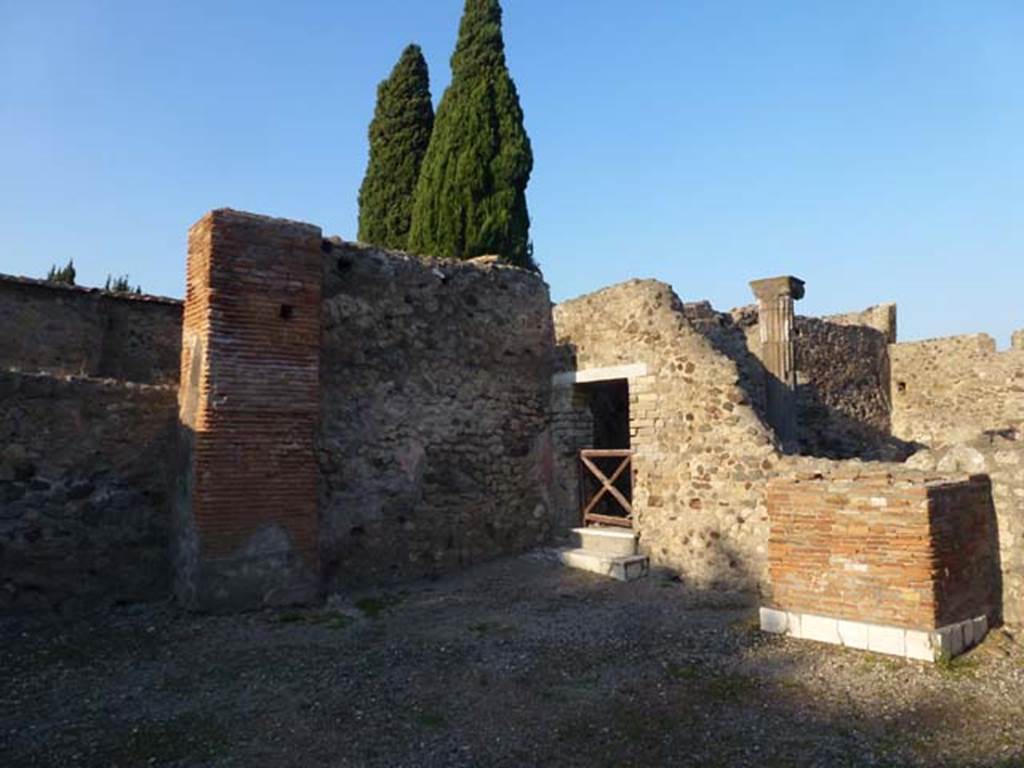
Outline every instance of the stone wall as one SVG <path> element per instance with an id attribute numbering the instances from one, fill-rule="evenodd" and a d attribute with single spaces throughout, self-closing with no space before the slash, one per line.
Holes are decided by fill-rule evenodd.
<path id="1" fill-rule="evenodd" d="M 881 331 L 865 325 L 839 324 L 827 319 L 798 317 L 796 321 L 797 393 L 798 423 L 802 452 L 811 455 L 840 459 L 857 457 L 892 460 L 907 456 L 891 439 L 890 408 L 890 367 L 887 338 Z"/>
<path id="2" fill-rule="evenodd" d="M 935 629 L 985 616 L 994 621 L 1000 611 L 996 534 L 990 482 L 985 476 L 937 478 L 906 473 L 898 478 L 888 474 L 850 478 L 822 478 L 818 476 L 773 479 L 768 486 L 768 506 L 771 519 L 770 567 L 773 607 L 786 611 L 908 629 Z"/>
<path id="3" fill-rule="evenodd" d="M 857 313 L 820 318 L 797 316 L 794 325 L 797 374 L 796 404 L 799 451 L 807 455 L 837 459 L 862 458 L 877 460 L 901 460 L 911 451 L 891 438 L 890 409 L 890 366 L 887 339 L 895 334 L 895 305 L 883 305 Z M 734 323 L 745 332 L 747 350 L 756 358 L 761 356 L 757 307 L 744 307 L 730 313 Z M 892 329 L 884 331 L 876 326 L 885 326 L 892 319 Z"/>
<path id="4" fill-rule="evenodd" d="M 699 587 L 756 588 L 766 586 L 768 521 L 764 499 L 764 484 L 780 463 L 772 432 L 762 422 L 752 404 L 742 369 L 726 352 L 734 347 L 735 333 L 713 321 L 702 324 L 693 305 L 684 306 L 669 285 L 651 280 L 626 282 L 556 306 L 554 316 L 562 372 L 553 395 L 557 475 L 563 479 L 555 489 L 561 518 L 579 521 L 575 494 L 578 450 L 590 446 L 573 443 L 586 436 L 584 430 L 562 432 L 562 424 L 578 424 L 578 400 L 573 397 L 574 381 L 596 369 L 608 369 L 607 378 L 626 378 L 630 388 L 631 447 L 634 451 L 633 503 L 640 544 L 655 565 L 671 568 Z"/>
<path id="5" fill-rule="evenodd" d="M 821 320 L 836 325 L 868 327 L 882 333 L 887 343 L 897 343 L 897 305 L 893 303 L 885 303 L 870 307 L 862 311 L 824 316 Z"/>
<path id="6" fill-rule="evenodd" d="M 926 471 L 984 473 L 990 477 L 998 526 L 999 556 L 1002 572 L 1003 618 L 1006 623 L 1019 627 L 1024 626 L 1024 435 L 1014 430 L 1006 430 L 1001 433 L 977 436 L 966 442 L 938 446 L 915 454 L 908 462 L 909 466 Z"/>
<path id="7" fill-rule="evenodd" d="M 336 240 L 325 241 L 320 467 L 321 551 L 327 584 L 333 587 L 397 577 L 440 573 L 503 553 L 528 549 L 546 540 L 552 528 L 550 436 L 546 411 L 551 387 L 552 339 L 550 302 L 546 285 L 533 273 L 481 260 L 474 262 L 428 261 Z"/>
<path id="8" fill-rule="evenodd" d="M 985 431 L 997 431 L 1024 424 L 1024 350 L 1012 349 L 998 353 L 994 339 L 985 334 L 970 335 L 891 345 L 890 352 L 892 371 L 892 421 L 894 434 L 902 439 L 927 444 L 941 444 L 969 440 Z"/>
<path id="9" fill-rule="evenodd" d="M 161 384 L 177 382 L 180 358 L 181 301 L 159 297 L 129 295 L 0 275 L 0 328 L 6 329 L 0 336 L 0 368 Z"/>
<path id="10" fill-rule="evenodd" d="M 53 608 L 71 610 L 112 602 L 165 598 L 171 585 L 168 552 L 168 470 L 175 425 L 175 388 L 0 371 L 0 613 Z"/>

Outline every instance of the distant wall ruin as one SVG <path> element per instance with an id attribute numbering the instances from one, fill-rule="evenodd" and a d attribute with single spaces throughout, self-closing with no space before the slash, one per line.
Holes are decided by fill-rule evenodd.
<path id="1" fill-rule="evenodd" d="M 0 275 L 0 329 L 0 367 L 35 372 L 113 379 L 148 384 L 177 384 L 180 361 L 181 323 L 182 302 L 159 297 L 124 294 Z"/>
<path id="2" fill-rule="evenodd" d="M 892 364 L 892 425 L 894 434 L 902 439 L 927 444 L 944 444 L 971 439 L 979 434 L 1024 425 L 1024 350 L 1015 348 L 999 352 L 993 338 L 984 333 L 896 344 L 889 347 Z"/>
<path id="3" fill-rule="evenodd" d="M 164 599 L 170 589 L 168 489 L 175 431 L 175 388 L 0 370 L 0 613 L 52 609 L 68 611 L 110 602 Z"/>
<path id="4" fill-rule="evenodd" d="M 796 316 L 794 322 L 797 384 L 796 389 L 797 426 L 799 451 L 804 454 L 835 459 L 861 458 L 895 460 L 903 459 L 910 452 L 891 439 L 889 338 L 895 337 L 895 309 L 892 304 L 858 313 L 820 318 Z M 760 359 L 759 327 L 756 307 L 750 307 L 732 312 L 733 320 L 744 330 L 748 352 Z"/>

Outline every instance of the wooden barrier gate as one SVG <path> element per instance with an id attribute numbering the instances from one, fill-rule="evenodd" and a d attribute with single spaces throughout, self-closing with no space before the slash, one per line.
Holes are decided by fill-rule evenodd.
<path id="1" fill-rule="evenodd" d="M 600 524 L 632 528 L 632 520 L 633 510 L 630 502 L 614 484 L 626 471 L 630 470 L 633 451 L 625 449 L 585 449 L 580 451 L 581 470 L 580 475 L 580 500 L 583 525 Z M 593 511 L 607 494 L 614 499 L 623 510 L 624 515 L 599 514 Z M 609 477 L 597 465 L 593 459 L 619 458 L 623 459 Z M 589 472 L 602 486 L 588 501 L 586 497 L 586 478 Z"/>

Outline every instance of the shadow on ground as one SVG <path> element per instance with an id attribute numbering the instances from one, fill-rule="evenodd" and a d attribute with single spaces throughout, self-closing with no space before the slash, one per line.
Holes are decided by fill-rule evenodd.
<path id="1" fill-rule="evenodd" d="M 762 635 L 755 628 L 755 608 L 744 595 L 693 591 L 686 584 L 657 576 L 626 585 L 566 570 L 535 556 L 493 562 L 465 573 L 391 592 L 353 595 L 316 610 L 266 612 L 233 617 L 197 617 L 165 605 L 127 608 L 67 624 L 8 619 L 0 622 L 0 752 L 5 766 L 63 765 L 272 766 L 775 766 L 1024 766 L 1024 650 L 1002 633 L 958 663 L 934 667 Z"/>

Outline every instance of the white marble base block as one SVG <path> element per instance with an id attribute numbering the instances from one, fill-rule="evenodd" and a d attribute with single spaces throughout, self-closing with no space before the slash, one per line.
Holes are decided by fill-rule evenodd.
<path id="1" fill-rule="evenodd" d="M 987 618 L 983 616 L 934 629 L 917 630 L 787 611 L 765 607 L 760 608 L 760 626 L 762 631 L 896 656 L 904 658 L 932 662 L 955 657 L 982 641 L 988 630 Z"/>

